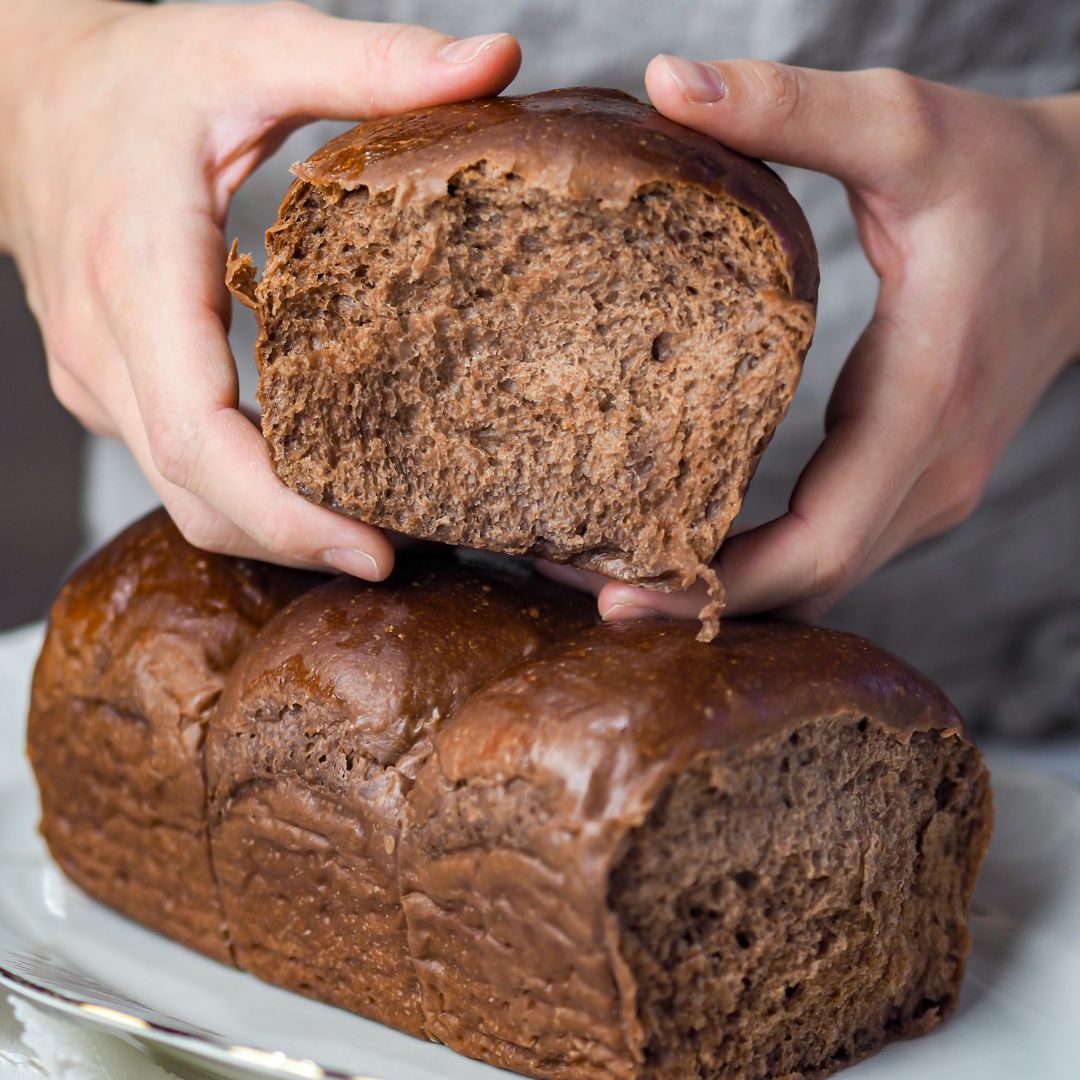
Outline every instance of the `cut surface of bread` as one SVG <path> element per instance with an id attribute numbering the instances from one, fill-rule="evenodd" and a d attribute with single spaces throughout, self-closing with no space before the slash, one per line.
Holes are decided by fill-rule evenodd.
<path id="1" fill-rule="evenodd" d="M 813 329 L 817 265 L 805 219 L 779 179 L 769 170 L 659 116 L 655 111 L 618 92 L 578 90 L 452 105 L 361 125 L 304 162 L 268 237 L 268 260 L 261 282 L 252 284 L 250 260 L 233 257 L 232 282 L 257 309 L 262 424 L 279 476 L 307 497 L 366 521 L 414 535 L 511 553 L 531 553 L 659 588 L 684 588 L 697 579 L 727 533 L 757 462 L 792 397 Z"/>
<path id="2" fill-rule="evenodd" d="M 861 717 L 807 724 L 744 754 L 707 756 L 669 783 L 612 874 L 610 901 L 620 927 L 622 953 L 635 979 L 641 1032 L 642 1076 L 664 1080 L 697 1076 L 761 1078 L 825 1076 L 899 1037 L 913 1036 L 935 1026 L 954 1009 L 968 947 L 967 904 L 975 869 L 956 873 L 957 858 L 982 846 L 987 801 L 976 751 L 959 744 L 943 755 L 937 734 L 914 734 L 907 746 Z"/>

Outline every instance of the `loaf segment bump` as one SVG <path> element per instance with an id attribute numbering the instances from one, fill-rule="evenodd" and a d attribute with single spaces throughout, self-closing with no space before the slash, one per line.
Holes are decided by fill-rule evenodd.
<path id="1" fill-rule="evenodd" d="M 471 692 L 593 618 L 585 597 L 568 597 L 541 580 L 511 584 L 455 564 L 449 557 L 417 559 L 404 557 L 393 581 L 376 586 L 342 578 L 309 592 L 276 616 L 238 662 L 212 724 L 207 747 L 212 853 L 238 965 L 266 979 L 421 1036 L 427 1033 L 408 950 L 397 879 L 397 855 L 406 798 L 434 734 Z"/>
<path id="2" fill-rule="evenodd" d="M 411 945 L 431 1034 L 462 1052 L 533 1076 L 569 1079 L 824 1075 L 900 1036 L 936 1024 L 954 1006 L 968 946 L 966 910 L 990 829 L 986 773 L 945 698 L 912 671 L 854 637 L 780 624 L 725 624 L 713 646 L 700 645 L 686 626 L 608 626 L 585 632 L 471 698 L 439 737 L 410 797 L 400 870 Z"/>
<path id="3" fill-rule="evenodd" d="M 375 524 L 442 541 L 514 553 L 530 553 L 665 589 L 684 588 L 697 579 L 727 533 L 758 461 L 793 394 L 813 329 L 817 262 L 806 221 L 776 174 L 614 91 L 574 90 L 445 106 L 360 125 L 304 163 L 269 233 L 266 271 L 255 289 L 263 428 L 279 476 L 310 499 Z M 250 301 L 249 263 L 233 259 L 237 288 Z"/>
<path id="4" fill-rule="evenodd" d="M 167 935 L 225 962 L 231 958 L 208 849 L 203 749 L 207 725 L 232 665 L 244 645 L 279 608 L 323 578 L 261 563 L 205 553 L 188 545 L 164 512 L 159 510 L 135 523 L 87 561 L 69 579 L 54 602 L 43 648 L 34 672 L 27 745 L 40 790 L 43 811 L 41 830 L 52 854 L 67 875 L 92 896 Z"/>

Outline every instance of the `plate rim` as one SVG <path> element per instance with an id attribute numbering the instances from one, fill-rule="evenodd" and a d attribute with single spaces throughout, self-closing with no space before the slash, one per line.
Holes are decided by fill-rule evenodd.
<path id="1" fill-rule="evenodd" d="M 30 1001 L 76 1020 L 84 1025 L 103 1029 L 117 1036 L 136 1039 L 147 1038 L 172 1048 L 265 1076 L 305 1080 L 390 1080 L 390 1078 L 342 1071 L 306 1058 L 295 1058 L 283 1052 L 221 1041 L 194 1031 L 172 1027 L 165 1023 L 134 1015 L 113 1007 L 85 1001 L 74 995 L 37 984 L 11 971 L 0 958 L 0 984 Z"/>

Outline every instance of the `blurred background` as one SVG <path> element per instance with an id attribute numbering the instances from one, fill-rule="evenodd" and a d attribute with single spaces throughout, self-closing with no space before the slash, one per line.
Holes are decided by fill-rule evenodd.
<path id="1" fill-rule="evenodd" d="M 0 467 L 0 625 L 0 630 L 41 618 L 52 593 L 81 548 L 83 540 L 80 491 L 83 483 L 82 428 L 55 400 L 49 386 L 40 337 L 35 320 L 26 307 L 18 274 L 10 258 L 0 255 Z"/>

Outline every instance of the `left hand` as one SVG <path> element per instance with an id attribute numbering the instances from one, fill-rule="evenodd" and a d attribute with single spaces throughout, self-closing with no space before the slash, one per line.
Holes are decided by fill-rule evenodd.
<path id="1" fill-rule="evenodd" d="M 825 418 L 825 437 L 797 482 L 786 515 L 727 539 L 713 564 L 727 592 L 726 615 L 772 611 L 811 620 L 895 554 L 960 522 L 977 507 L 994 463 L 1057 375 L 1080 348 L 1080 94 L 1022 102 L 961 90 L 887 70 L 834 73 L 758 61 L 699 63 L 657 56 L 645 75 L 649 94 L 661 113 L 749 155 L 827 173 L 845 184 L 862 247 L 880 280 L 876 309 L 837 381 Z M 600 612 L 608 621 L 663 613 L 694 618 L 705 603 L 704 588 L 666 594 L 556 567 L 552 575 L 597 591 Z"/>

